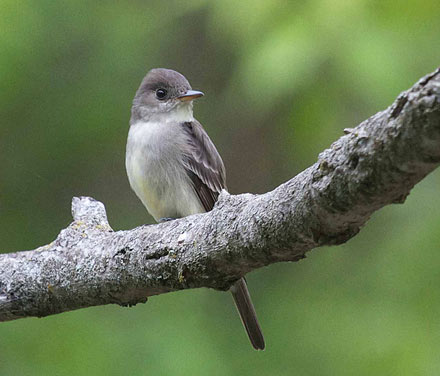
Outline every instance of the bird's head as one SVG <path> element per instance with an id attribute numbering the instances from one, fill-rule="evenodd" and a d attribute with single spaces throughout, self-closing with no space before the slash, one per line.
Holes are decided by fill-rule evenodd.
<path id="1" fill-rule="evenodd" d="M 155 119 L 166 121 L 174 120 L 181 121 L 189 121 L 192 116 L 192 101 L 197 98 L 203 96 L 203 92 L 192 90 L 188 81 L 183 75 L 173 70 L 161 68 L 157 68 L 149 71 L 143 80 L 137 92 L 133 101 L 132 116 L 132 122 L 142 120 L 147 121 L 154 118 Z"/>

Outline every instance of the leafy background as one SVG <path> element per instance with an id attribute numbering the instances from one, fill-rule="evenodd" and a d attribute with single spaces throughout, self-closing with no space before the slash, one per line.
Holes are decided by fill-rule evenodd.
<path id="1" fill-rule="evenodd" d="M 126 229 L 153 221 L 128 186 L 123 163 L 131 100 L 145 72 L 153 67 L 169 67 L 186 74 L 195 89 L 203 90 L 206 96 L 197 102 L 194 111 L 220 150 L 228 170 L 228 184 L 232 193 L 269 191 L 316 161 L 317 154 L 342 135 L 343 128 L 351 127 L 390 104 L 396 96 L 425 74 L 435 69 L 440 63 L 440 5 L 438 0 L 408 0 L 216 1 L 190 0 L 107 2 L 48 0 L 0 1 L 0 247 L 3 252 L 31 249 L 49 242 L 70 222 L 70 201 L 73 195 L 89 195 L 105 202 L 113 229 Z M 228 294 L 205 289 L 168 294 L 150 299 L 148 303 L 128 309 L 115 306 L 96 307 L 40 319 L 28 319 L 0 324 L 0 375 L 248 375 L 436 375 L 440 367 L 440 204 L 438 194 L 440 176 L 437 170 L 415 188 L 404 205 L 388 207 L 375 214 L 363 231 L 346 245 L 313 251 L 304 262 L 272 265 L 247 276 L 267 342 L 266 352 L 253 352 Z"/>

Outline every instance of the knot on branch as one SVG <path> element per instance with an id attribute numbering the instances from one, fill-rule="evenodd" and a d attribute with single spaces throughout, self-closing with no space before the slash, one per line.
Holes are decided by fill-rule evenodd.
<path id="1" fill-rule="evenodd" d="M 82 222 L 88 225 L 101 226 L 106 230 L 111 231 L 111 228 L 108 221 L 104 204 L 90 197 L 82 196 L 80 197 L 73 197 L 72 202 L 72 215 L 74 220 L 78 222 Z"/>

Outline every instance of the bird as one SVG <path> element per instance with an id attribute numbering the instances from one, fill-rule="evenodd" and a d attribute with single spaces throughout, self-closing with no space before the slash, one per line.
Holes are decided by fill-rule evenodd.
<path id="1" fill-rule="evenodd" d="M 191 215 L 210 211 L 214 206 L 221 191 L 227 189 L 225 165 L 214 144 L 200 123 L 193 117 L 193 101 L 203 96 L 203 92 L 193 90 L 185 76 L 171 69 L 157 68 L 150 70 L 143 79 L 136 93 L 132 104 L 129 130 L 126 149 L 126 169 L 130 186 L 151 215 L 158 223 Z M 230 289 L 242 322 L 252 345 L 257 350 L 264 350 L 265 342 L 248 289 L 245 278 L 239 278 Z"/>

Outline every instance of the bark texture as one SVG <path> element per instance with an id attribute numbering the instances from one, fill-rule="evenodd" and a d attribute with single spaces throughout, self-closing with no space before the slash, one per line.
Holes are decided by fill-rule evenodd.
<path id="1" fill-rule="evenodd" d="M 127 231 L 113 231 L 107 221 L 104 204 L 87 197 L 74 198 L 72 204 L 73 222 L 51 243 L 35 250 L 0 255 L 0 321 L 4 321 L 33 316 L 39 317 L 85 307 L 112 303 L 130 305 L 146 301 L 149 296 L 182 289 L 204 287 L 225 290 L 235 281 L 252 270 L 276 262 L 304 259 L 306 252 L 319 246 L 341 244 L 357 234 L 373 212 L 388 204 L 403 203 L 413 186 L 440 164 L 440 69 L 423 78 L 409 90 L 401 94 L 389 108 L 373 116 L 354 128 L 344 130 L 345 135 L 320 154 L 317 163 L 269 193 L 258 195 L 248 194 L 230 195 L 223 191 L 214 209 L 210 212 L 156 225 L 143 226 Z"/>

